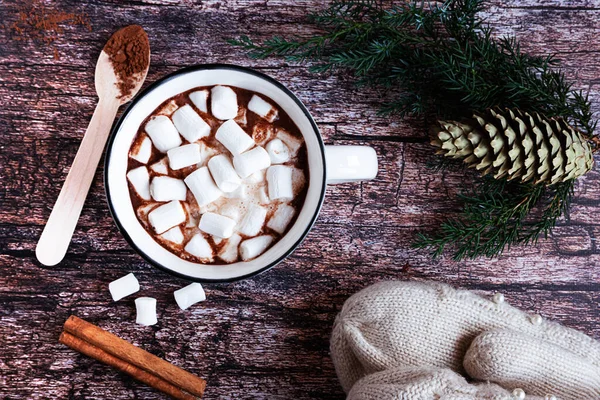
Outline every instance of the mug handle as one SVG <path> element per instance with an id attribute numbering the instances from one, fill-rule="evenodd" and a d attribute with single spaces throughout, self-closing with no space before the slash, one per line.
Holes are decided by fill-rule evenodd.
<path id="1" fill-rule="evenodd" d="M 378 171 L 378 164 L 377 155 L 373 147 L 345 145 L 341 146 L 333 145 L 327 145 L 325 148 L 325 153 L 327 176 L 327 184 L 336 184 L 374 179 Z"/>

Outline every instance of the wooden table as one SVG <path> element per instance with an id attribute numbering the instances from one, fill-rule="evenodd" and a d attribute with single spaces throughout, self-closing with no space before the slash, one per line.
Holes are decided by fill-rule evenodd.
<path id="1" fill-rule="evenodd" d="M 0 257 L 2 269 L 0 273 L 0 397 L 14 399 L 49 398 L 158 399 L 164 396 L 101 364 L 73 352 L 57 342 L 62 325 L 70 314 L 78 315 L 208 380 L 206 399 L 289 399 L 344 398 L 329 356 L 328 340 L 334 317 L 348 296 L 373 282 L 396 279 L 436 280 L 486 292 L 503 292 L 510 303 L 541 314 L 600 339 L 600 300 L 599 245 L 600 178 L 597 168 L 579 181 L 570 218 L 562 220 L 551 236 L 534 247 L 517 247 L 498 259 L 455 263 L 446 257 L 434 262 L 426 252 L 409 249 L 415 231 L 434 228 L 458 207 L 455 196 L 467 182 L 457 173 L 436 174 L 425 167 L 433 150 L 423 141 L 424 131 L 405 122 L 376 116 L 379 92 L 355 88 L 346 74 L 314 75 L 303 65 L 292 65 L 278 58 L 254 62 L 223 42 L 223 38 L 246 34 L 257 39 L 279 34 L 308 34 L 315 29 L 304 20 L 307 12 L 323 7 L 320 1 L 205 1 L 198 3 L 169 1 L 139 2 L 121 6 L 121 2 L 55 1 L 49 7 L 89 15 L 92 32 L 81 26 L 69 26 L 50 47 L 37 40 L 15 41 L 8 24 L 16 18 L 18 0 L 0 2 L 4 25 L 0 30 Z M 289 259 L 270 271 L 252 279 L 230 285 L 207 285 L 208 301 L 185 312 L 177 308 L 171 292 L 188 283 L 151 267 L 126 244 L 109 215 L 102 182 L 103 167 L 99 168 L 66 259 L 56 267 L 42 267 L 34 258 L 34 247 L 69 168 L 95 104 L 93 73 L 97 56 L 109 35 L 121 26 L 138 22 L 150 33 L 152 61 L 147 84 L 174 70 L 196 63 L 230 63 L 254 67 L 282 81 L 304 101 L 318 123 L 326 144 L 368 144 L 378 150 L 381 171 L 375 181 L 329 187 L 324 207 L 314 230 Z M 490 0 L 485 15 L 498 34 L 517 34 L 526 50 L 536 54 L 558 53 L 575 87 L 590 91 L 595 111 L 600 111 L 600 0 Z M 158 298 L 159 324 L 147 328 L 135 325 L 134 297 L 112 303 L 107 288 L 108 282 L 133 271 L 143 287 L 140 294 Z"/>

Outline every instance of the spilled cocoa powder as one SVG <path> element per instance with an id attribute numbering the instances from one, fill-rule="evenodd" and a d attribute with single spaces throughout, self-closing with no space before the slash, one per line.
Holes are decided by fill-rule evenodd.
<path id="1" fill-rule="evenodd" d="M 103 50 L 108 55 L 118 80 L 117 85 L 120 92 L 120 98 L 128 96 L 135 87 L 139 74 L 144 72 L 149 64 L 149 56 L 150 48 L 147 34 L 141 26 L 137 25 L 131 25 L 117 31 L 108 41 Z"/>
<path id="2" fill-rule="evenodd" d="M 40 42 L 46 45 L 52 45 L 64 32 L 64 27 L 80 25 L 86 27 L 90 32 L 92 29 L 88 17 L 85 13 L 69 13 L 49 8 L 40 0 L 21 1 L 17 10 L 17 19 L 5 25 L 12 33 L 12 40 L 19 41 L 23 41 L 30 40 Z M 55 59 L 59 58 L 58 50 L 54 46 L 53 53 Z"/>

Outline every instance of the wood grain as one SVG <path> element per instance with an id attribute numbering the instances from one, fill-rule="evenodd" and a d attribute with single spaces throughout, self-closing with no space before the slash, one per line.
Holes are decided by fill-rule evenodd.
<path id="1" fill-rule="evenodd" d="M 0 261 L 0 343 L 0 397 L 11 399 L 65 398 L 80 399 L 161 399 L 165 396 L 57 343 L 64 322 L 70 314 L 78 315 L 207 380 L 206 399 L 343 399 L 329 355 L 328 338 L 335 315 L 349 295 L 374 282 L 393 279 L 437 280 L 488 293 L 502 291 L 510 303 L 541 314 L 600 339 L 600 311 L 599 236 L 600 176 L 596 168 L 578 183 L 571 215 L 561 221 L 550 237 L 529 248 L 517 247 L 498 259 L 456 263 L 447 258 L 433 261 L 426 252 L 409 249 L 416 230 L 435 229 L 439 221 L 457 211 L 456 193 L 471 180 L 456 173 L 435 174 L 425 166 L 431 154 L 419 122 L 379 117 L 376 111 L 382 92 L 355 88 L 346 74 L 318 75 L 308 73 L 305 65 L 291 64 L 278 57 L 255 62 L 223 43 L 223 38 L 244 34 L 261 39 L 283 32 L 304 35 L 315 31 L 304 15 L 323 6 L 322 1 L 167 1 L 137 2 L 55 1 L 48 5 L 66 11 L 87 12 L 93 30 L 68 26 L 51 47 L 35 41 L 16 41 L 7 26 L 17 17 L 18 1 L 0 1 L 4 27 L 0 28 Z M 104 197 L 101 166 L 97 171 L 66 259 L 56 267 L 43 267 L 35 261 L 34 247 L 70 166 L 97 101 L 93 83 L 94 63 L 108 36 L 119 27 L 137 22 L 148 31 L 153 51 L 147 83 L 189 64 L 213 62 L 232 63 L 255 67 L 282 81 L 301 98 L 315 118 L 327 144 L 370 144 L 380 155 L 380 173 L 375 181 L 328 187 L 326 201 L 315 228 L 296 252 L 279 266 L 253 279 L 229 285 L 208 285 L 206 302 L 185 312 L 178 309 L 171 293 L 187 283 L 149 266 L 129 247 L 112 222 Z M 574 80 L 575 87 L 589 92 L 594 111 L 600 111 L 600 41 L 600 0 L 489 0 L 484 15 L 499 35 L 511 33 L 522 39 L 525 50 L 535 54 L 558 53 L 568 77 Z M 113 303 L 107 290 L 108 282 L 133 271 L 143 287 L 139 294 L 158 298 L 159 323 L 152 327 L 135 326 L 133 297 Z"/>

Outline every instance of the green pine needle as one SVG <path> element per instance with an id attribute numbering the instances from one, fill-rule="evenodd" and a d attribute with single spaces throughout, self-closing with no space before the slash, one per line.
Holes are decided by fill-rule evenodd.
<path id="1" fill-rule="evenodd" d="M 250 57 L 258 59 L 280 55 L 293 62 L 314 61 L 311 71 L 322 72 L 341 69 L 353 71 L 358 84 L 384 88 L 391 92 L 393 98 L 380 106 L 383 114 L 459 119 L 470 116 L 473 110 L 482 110 L 495 106 L 514 107 L 551 116 L 561 116 L 591 138 L 596 126 L 587 96 L 582 92 L 574 91 L 562 72 L 557 70 L 558 62 L 553 56 L 532 56 L 522 52 L 518 41 L 512 37 L 495 38 L 492 31 L 477 14 L 483 7 L 483 0 L 449 0 L 442 2 L 411 1 L 401 5 L 385 7 L 378 1 L 359 1 L 341 0 L 333 3 L 329 8 L 311 15 L 310 20 L 324 32 L 311 37 L 273 38 L 257 44 L 246 36 L 228 41 L 233 45 L 246 49 Z M 418 233 L 415 247 L 430 248 L 434 256 L 439 256 L 451 247 L 455 259 L 497 256 L 513 245 L 534 243 L 541 237 L 549 234 L 559 218 L 568 211 L 574 185 L 572 181 L 549 186 L 515 183 L 483 177 L 472 190 L 461 194 L 463 209 L 459 217 L 446 220 L 437 233 Z M 447 168 L 447 162 L 438 167 Z"/>

